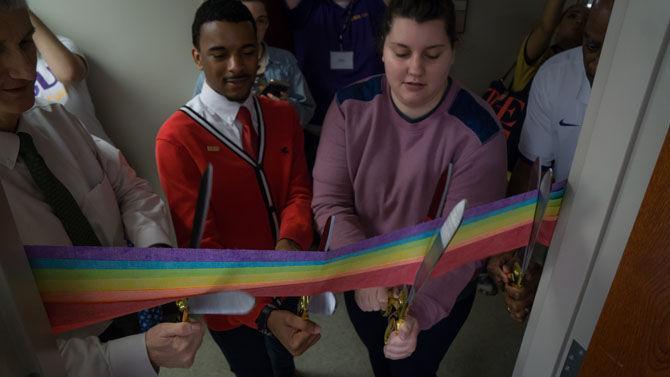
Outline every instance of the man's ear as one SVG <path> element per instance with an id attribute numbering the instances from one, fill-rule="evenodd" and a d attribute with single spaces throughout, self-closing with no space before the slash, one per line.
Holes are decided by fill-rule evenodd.
<path id="1" fill-rule="evenodd" d="M 202 71 L 203 69 L 203 65 L 201 61 L 202 57 L 203 58 L 198 49 L 194 47 L 193 49 L 192 47 L 192 57 L 197 68 L 197 69 Z"/>

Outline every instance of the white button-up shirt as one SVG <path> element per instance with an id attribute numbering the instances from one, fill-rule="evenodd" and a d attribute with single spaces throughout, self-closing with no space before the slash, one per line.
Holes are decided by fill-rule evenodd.
<path id="1" fill-rule="evenodd" d="M 526 158 L 531 161 L 539 158 L 542 166 L 549 166 L 553 163 L 555 178 L 559 181 L 567 178 L 575 152 L 587 105 L 590 97 L 591 87 L 584 68 L 582 48 L 578 47 L 556 55 L 543 64 L 534 79 L 531 89 L 526 116 L 522 130 L 519 145 L 519 151 Z"/>
<path id="2" fill-rule="evenodd" d="M 78 120 L 59 104 L 37 106 L 23 114 L 16 131 L 30 134 L 38 151 L 51 171 L 69 190 L 104 246 L 126 246 L 128 240 L 141 248 L 155 244 L 172 244 L 173 231 L 168 209 L 146 181 L 138 177 L 126 161 L 121 152 L 103 140 L 91 137 Z M 32 178 L 26 166 L 18 156 L 20 141 L 14 132 L 0 132 L 0 178 L 20 236 L 24 244 L 39 245 L 71 245 L 70 239 Z M 143 333 L 101 344 L 95 334 L 104 329 L 104 325 L 78 330 L 76 336 L 69 334 L 58 340 L 59 349 L 70 376 L 156 376 L 148 357 Z"/>
<path id="3" fill-rule="evenodd" d="M 203 85 L 201 93 L 193 98 L 185 105 L 204 117 L 208 122 L 228 139 L 241 149 L 243 149 L 241 138 L 242 132 L 242 126 L 240 122 L 236 120 L 237 114 L 241 106 L 246 107 L 250 112 L 253 126 L 257 134 L 259 128 L 257 116 L 252 96 L 248 96 L 246 100 L 242 103 L 234 102 L 229 100 L 224 96 L 213 90 L 205 81 Z"/>
<path id="4" fill-rule="evenodd" d="M 167 207 L 155 193 L 147 182 L 136 175 L 119 150 L 100 139 L 91 137 L 76 118 L 61 106 L 55 104 L 35 107 L 22 115 L 16 131 L 30 134 L 38 151 L 51 171 L 71 193 L 92 226 L 103 246 L 126 246 L 128 241 L 139 247 L 146 247 L 156 243 L 171 244 L 172 227 Z M 20 236 L 24 244 L 45 245 L 71 245 L 70 240 L 62 225 L 30 175 L 27 167 L 18 157 L 20 143 L 17 134 L 10 132 L 0 132 L 0 178 L 5 189 Z"/>

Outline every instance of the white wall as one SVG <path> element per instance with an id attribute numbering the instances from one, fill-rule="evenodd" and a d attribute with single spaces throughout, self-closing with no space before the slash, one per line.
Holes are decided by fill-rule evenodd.
<path id="1" fill-rule="evenodd" d="M 90 65 L 88 82 L 98 115 L 108 134 L 140 174 L 158 187 L 154 153 L 154 138 L 163 121 L 191 97 L 196 73 L 191 57 L 190 28 L 195 10 L 200 2 L 196 0 L 29 0 L 30 6 L 54 32 L 71 38 L 87 57 Z"/>
<path id="2" fill-rule="evenodd" d="M 30 5 L 53 31 L 71 38 L 88 58 L 90 65 L 89 86 L 99 117 L 107 132 L 138 172 L 149 180 L 158 188 L 154 156 L 154 137 L 164 120 L 191 96 L 196 71 L 190 57 L 190 27 L 198 0 L 31 0 Z M 522 39 L 539 17 L 544 0 L 469 0 L 468 16 L 463 41 L 457 53 L 454 75 L 468 87 L 478 93 L 482 92 L 490 81 L 500 76 L 513 61 Z"/>

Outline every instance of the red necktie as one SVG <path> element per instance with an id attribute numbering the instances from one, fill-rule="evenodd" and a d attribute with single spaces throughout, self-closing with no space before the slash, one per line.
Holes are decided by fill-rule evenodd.
<path id="1" fill-rule="evenodd" d="M 256 132 L 253 126 L 250 112 L 245 106 L 241 106 L 236 117 L 237 121 L 241 123 L 242 127 L 242 146 L 244 151 L 255 161 L 257 161 L 258 149 L 258 137 Z"/>

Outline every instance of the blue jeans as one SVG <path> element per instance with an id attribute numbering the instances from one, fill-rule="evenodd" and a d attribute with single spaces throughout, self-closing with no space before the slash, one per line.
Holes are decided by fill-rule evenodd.
<path id="1" fill-rule="evenodd" d="M 264 335 L 254 329 L 244 326 L 226 331 L 210 331 L 213 338 L 222 351 L 230 366 L 232 372 L 238 377 L 293 377 L 295 373 L 295 366 L 293 357 L 276 338 Z"/>

